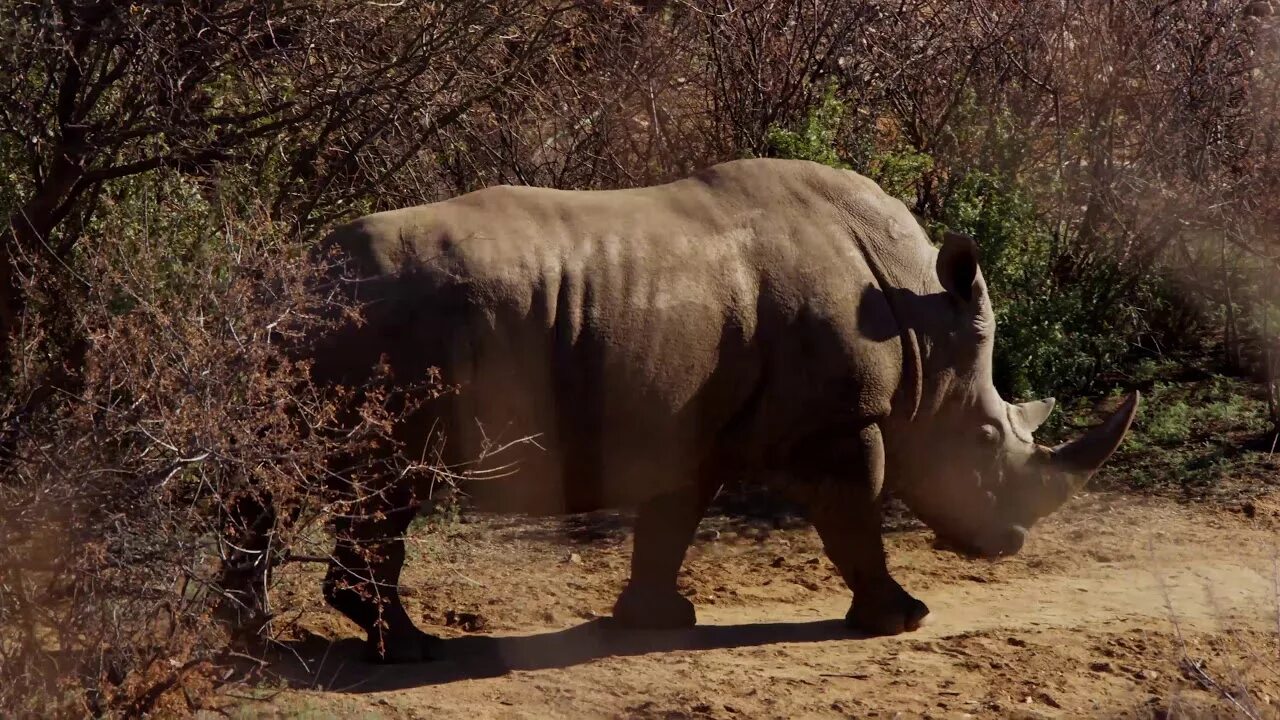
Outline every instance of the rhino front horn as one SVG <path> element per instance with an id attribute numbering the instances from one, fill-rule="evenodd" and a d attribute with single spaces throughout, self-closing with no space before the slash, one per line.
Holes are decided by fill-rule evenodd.
<path id="1" fill-rule="evenodd" d="M 1119 446 L 1131 425 L 1139 406 L 1140 394 L 1135 390 L 1108 419 L 1091 429 L 1083 436 L 1073 441 L 1057 446 L 1051 451 L 1054 465 L 1061 471 L 1073 477 L 1076 489 L 1083 485 L 1106 461 Z"/>

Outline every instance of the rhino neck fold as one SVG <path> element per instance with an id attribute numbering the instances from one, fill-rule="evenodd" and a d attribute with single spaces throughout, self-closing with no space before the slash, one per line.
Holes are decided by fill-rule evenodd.
<path id="1" fill-rule="evenodd" d="M 900 324 L 901 329 L 902 377 L 894 409 L 895 414 L 904 416 L 908 422 L 914 421 L 920 410 L 924 394 L 923 359 L 921 355 L 920 343 L 915 330 Z"/>
<path id="2" fill-rule="evenodd" d="M 908 422 L 915 420 L 923 402 L 925 387 L 925 359 L 917 329 L 907 319 L 911 317 L 910 309 L 902 306 L 903 298 L 920 296 L 900 280 L 904 276 L 927 277 L 903 267 L 886 267 L 885 258 L 900 256 L 905 248 L 891 246 L 866 235 L 857 221 L 851 221 L 848 226 L 849 236 L 861 255 L 875 282 L 875 287 L 883 296 L 896 322 L 902 361 L 901 374 L 891 413 L 895 419 Z M 906 244 L 917 238 L 898 237 L 895 233 L 895 245 Z"/>

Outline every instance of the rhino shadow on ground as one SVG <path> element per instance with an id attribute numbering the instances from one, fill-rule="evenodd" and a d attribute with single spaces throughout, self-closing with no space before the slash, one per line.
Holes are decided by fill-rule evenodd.
<path id="1" fill-rule="evenodd" d="M 621 628 L 605 617 L 561 630 L 526 635 L 497 637 L 473 635 L 435 641 L 432 651 L 436 661 L 391 666 L 372 664 L 365 659 L 363 642 L 355 638 L 331 641 L 316 636 L 284 645 L 271 664 L 271 669 L 293 688 L 357 694 L 397 690 L 500 676 L 512 671 L 566 668 L 608 658 L 678 651 L 723 649 L 785 643 L 801 643 L 859 639 L 840 619 L 810 621 L 699 626 L 680 630 L 652 631 Z"/>

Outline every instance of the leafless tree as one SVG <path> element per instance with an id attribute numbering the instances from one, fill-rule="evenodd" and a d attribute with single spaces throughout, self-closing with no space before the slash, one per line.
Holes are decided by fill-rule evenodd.
<path id="1" fill-rule="evenodd" d="M 439 134 L 506 89 L 562 39 L 572 4 L 548 2 L 533 6 L 512 0 L 433 4 L 336 1 L 316 4 L 271 2 L 134 3 L 6 0 L 0 10 L 0 44 L 7 56 L 0 74 L 0 153 L 14 173 L 0 209 L 0 367 L 11 368 L 30 304 L 38 297 L 55 298 L 84 293 L 84 282 L 74 270 L 78 241 L 119 181 L 163 169 L 201 178 L 214 193 L 223 173 L 251 174 L 250 182 L 272 194 L 272 213 L 305 231 L 360 208 L 403 201 L 423 190 L 411 168 Z M 50 328 L 46 380 L 18 409 L 18 416 L 0 419 L 0 435 L 11 435 L 15 425 L 55 392 L 73 385 L 82 368 L 85 346 L 69 320 Z"/>

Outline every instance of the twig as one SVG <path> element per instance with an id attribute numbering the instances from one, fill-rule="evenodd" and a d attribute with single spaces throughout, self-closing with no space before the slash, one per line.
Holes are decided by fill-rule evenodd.
<path id="1" fill-rule="evenodd" d="M 1206 690 L 1212 690 L 1225 700 L 1237 708 L 1243 715 L 1251 720 L 1261 720 L 1256 712 L 1244 705 L 1203 670 L 1202 662 L 1192 659 L 1173 604 L 1172 597 L 1167 584 L 1158 570 L 1153 541 L 1148 537 L 1148 548 L 1151 558 L 1152 571 L 1162 594 L 1175 633 L 1180 655 L 1179 666 Z"/>
<path id="2" fill-rule="evenodd" d="M 288 563 L 296 562 L 297 563 L 306 563 L 329 564 L 333 558 L 326 556 L 294 554 L 288 554 L 283 558 L 283 562 Z"/>
<path id="3" fill-rule="evenodd" d="M 476 587 L 482 588 L 486 587 L 482 583 L 470 578 L 459 571 L 455 569 L 451 570 L 456 576 L 465 581 L 471 584 Z"/>

